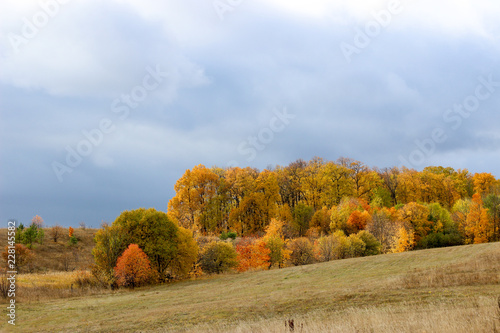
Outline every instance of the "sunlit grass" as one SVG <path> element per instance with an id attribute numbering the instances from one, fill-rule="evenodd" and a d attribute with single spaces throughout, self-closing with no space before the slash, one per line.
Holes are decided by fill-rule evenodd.
<path id="1" fill-rule="evenodd" d="M 495 301 L 500 294 L 500 243 L 491 243 L 342 260 L 318 264 L 265 271 L 230 274 L 151 287 L 138 288 L 132 292 L 122 288 L 117 292 L 97 291 L 91 296 L 76 289 L 50 289 L 56 293 L 52 299 L 31 297 L 28 303 L 20 303 L 18 308 L 20 319 L 15 331 L 28 331 L 35 326 L 42 332 L 109 332 L 142 331 L 173 332 L 179 331 L 200 332 L 285 332 L 284 319 L 293 319 L 304 325 L 304 332 L 334 331 L 345 332 L 421 332 L 472 332 L 493 331 L 496 315 Z M 67 285 L 71 275 L 61 274 L 61 285 Z M 38 278 L 50 284 L 54 275 Z"/>
<path id="2" fill-rule="evenodd" d="M 33 273 L 17 274 L 17 285 L 21 288 L 28 288 L 45 287 L 57 289 L 71 288 L 71 286 L 74 282 L 76 276 L 76 272 L 51 272 L 47 273 Z"/>

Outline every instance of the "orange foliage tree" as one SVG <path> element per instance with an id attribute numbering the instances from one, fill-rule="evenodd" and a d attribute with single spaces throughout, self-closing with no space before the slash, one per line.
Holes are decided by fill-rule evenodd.
<path id="1" fill-rule="evenodd" d="M 25 245 L 21 244 L 15 244 L 14 248 L 5 247 L 5 251 L 1 254 L 8 267 L 8 270 L 14 271 L 15 270 L 19 270 L 33 262 L 34 258 L 33 252 L 28 249 Z M 15 257 L 10 256 L 8 255 L 14 255 Z M 16 259 L 11 261 L 11 259 Z"/>
<path id="2" fill-rule="evenodd" d="M 489 219 L 487 211 L 483 206 L 483 202 L 479 193 L 473 195 L 471 204 L 469 212 L 467 215 L 465 229 L 466 243 L 484 243 L 488 242 L 488 237 L 490 230 L 490 226 Z"/>
<path id="3" fill-rule="evenodd" d="M 261 239 L 252 240 L 250 239 L 244 239 L 238 244 L 236 248 L 238 265 L 237 269 L 240 273 L 246 271 L 250 269 L 265 269 L 270 267 L 270 254 L 271 250 L 266 247 L 266 243 Z"/>
<path id="4" fill-rule="evenodd" d="M 72 236 L 73 238 L 74 229 L 71 227 L 69 227 L 68 231 L 70 239 Z"/>
<path id="5" fill-rule="evenodd" d="M 141 250 L 137 244 L 130 244 L 128 247 L 118 259 L 114 270 L 118 285 L 133 288 L 150 282 L 154 276 L 154 271 L 151 266 L 148 256 Z"/>
<path id="6" fill-rule="evenodd" d="M 361 212 L 361 211 L 356 210 L 351 213 L 347 221 L 346 229 L 348 234 L 353 234 L 357 233 L 362 230 L 365 230 L 368 223 L 371 219 L 371 218 L 370 214 L 366 211 Z"/>

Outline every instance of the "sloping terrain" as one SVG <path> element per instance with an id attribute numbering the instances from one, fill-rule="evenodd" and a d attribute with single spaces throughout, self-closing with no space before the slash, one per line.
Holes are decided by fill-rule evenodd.
<path id="1" fill-rule="evenodd" d="M 265 271 L 230 274 L 130 291 L 121 290 L 113 294 L 54 300 L 46 302 L 18 304 L 16 331 L 32 331 L 34 327 L 40 332 L 112 332 L 139 331 L 286 332 L 291 330 L 284 320 L 293 319 L 295 332 L 336 331 L 355 332 L 409 332 L 420 331 L 465 332 L 477 331 L 494 332 L 494 328 L 499 329 L 497 298 L 500 294 L 500 243 L 485 244 L 426 250 L 334 261 L 325 263 Z M 11 330 L 4 320 L 0 329 Z"/>

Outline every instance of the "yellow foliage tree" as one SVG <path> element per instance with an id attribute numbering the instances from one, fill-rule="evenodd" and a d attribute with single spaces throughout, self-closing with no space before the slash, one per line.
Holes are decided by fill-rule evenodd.
<path id="1" fill-rule="evenodd" d="M 493 189 L 497 181 L 494 176 L 490 173 L 476 173 L 473 177 L 474 191 L 480 195 L 486 194 L 490 193 Z"/>
<path id="2" fill-rule="evenodd" d="M 433 225 L 432 221 L 429 221 L 428 219 L 430 211 L 428 207 L 422 205 L 414 202 L 410 202 L 403 207 L 398 211 L 400 220 L 405 222 L 413 228 L 414 232 L 414 239 L 416 244 L 419 240 L 426 236 L 432 229 Z"/>
<path id="3" fill-rule="evenodd" d="M 483 206 L 483 202 L 479 193 L 475 193 L 472 198 L 472 200 L 469 212 L 467 215 L 465 229 L 465 240 L 466 244 L 475 243 L 484 243 L 488 242 L 489 236 L 491 229 L 489 218 L 487 211 Z"/>
<path id="4" fill-rule="evenodd" d="M 409 231 L 405 228 L 404 227 L 400 227 L 397 236 L 395 237 L 394 244 L 393 249 L 392 247 L 392 252 L 396 253 L 408 251 L 412 249 L 414 245 L 414 235 L 413 231 Z"/>
<path id="5" fill-rule="evenodd" d="M 269 256 L 270 267 L 274 266 L 278 266 L 280 268 L 284 267 L 286 262 L 290 259 L 291 252 L 285 248 L 286 242 L 284 238 L 283 231 L 283 223 L 279 220 L 273 218 L 270 223 L 267 227 L 265 237 L 264 235 L 263 240 L 267 247 L 270 251 Z"/>
<path id="6" fill-rule="evenodd" d="M 184 174 L 176 183 L 174 187 L 176 194 L 168 203 L 168 211 L 183 227 L 195 230 L 200 228 L 199 219 L 205 208 L 210 201 L 216 194 L 219 182 L 219 176 L 201 164 L 191 170 L 187 170 Z"/>

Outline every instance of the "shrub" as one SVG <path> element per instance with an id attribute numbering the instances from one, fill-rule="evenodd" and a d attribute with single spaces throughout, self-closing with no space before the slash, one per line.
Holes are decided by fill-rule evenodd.
<path id="1" fill-rule="evenodd" d="M 337 259 L 352 258 L 362 256 L 379 254 L 381 246 L 377 239 L 367 231 L 361 231 L 357 234 L 352 234 L 347 238 L 342 231 L 338 230 L 332 235 L 319 238 L 315 243 L 315 256 L 318 261 L 327 261 Z"/>
<path id="2" fill-rule="evenodd" d="M 114 270 L 118 285 L 132 288 L 152 282 L 154 278 L 154 273 L 147 255 L 141 250 L 137 244 L 130 244 L 128 247 L 118 259 L 117 264 Z"/>
<path id="3" fill-rule="evenodd" d="M 222 232 L 220 236 L 220 239 L 223 240 L 227 240 L 229 238 L 233 239 L 232 240 L 236 239 L 237 235 L 237 233 L 232 231 L 228 231 L 230 232 Z"/>
<path id="4" fill-rule="evenodd" d="M 201 251 L 200 256 L 199 262 L 201 267 L 204 272 L 211 273 L 217 273 L 217 274 L 228 271 L 238 265 L 237 258 L 237 254 L 232 244 L 231 243 L 212 241 Z"/>
<path id="5" fill-rule="evenodd" d="M 93 273 L 83 270 L 78 270 L 74 275 L 74 284 L 78 287 L 82 288 L 87 287 L 93 287 L 98 285 L 99 283 L 96 279 L 92 274 Z"/>
<path id="6" fill-rule="evenodd" d="M 362 256 L 367 256 L 380 254 L 381 252 L 381 244 L 372 234 L 365 230 L 362 230 L 357 234 L 360 239 L 364 242 L 365 246 L 365 250 L 362 254 Z"/>
<path id="7" fill-rule="evenodd" d="M 196 255 L 192 255 L 191 251 L 183 251 L 193 243 L 191 233 L 185 229 L 180 227 L 177 223 L 170 219 L 166 213 L 158 211 L 152 208 L 148 209 L 141 208 L 135 210 L 122 212 L 118 218 L 113 223 L 113 227 L 122 229 L 124 236 L 124 242 L 126 245 L 133 244 L 137 244 L 148 256 L 154 269 L 158 270 L 160 281 L 164 281 L 179 274 L 181 275 L 186 272 L 176 270 L 180 268 L 192 267 L 196 261 Z M 183 261 L 182 265 L 178 264 Z"/>
<path id="8" fill-rule="evenodd" d="M 111 285 L 115 282 L 114 268 L 118 258 L 125 249 L 127 245 L 125 243 L 125 234 L 123 230 L 117 227 L 111 227 L 105 224 L 102 229 L 98 230 L 94 238 L 95 246 L 92 251 L 94 257 L 95 265 L 92 270 L 92 273 L 101 283 Z"/>
<path id="9" fill-rule="evenodd" d="M 63 228 L 60 226 L 56 224 L 49 229 L 50 237 L 53 239 L 54 243 L 57 243 L 58 239 L 62 236 L 63 232 Z"/>
<path id="10" fill-rule="evenodd" d="M 247 239 L 244 241 L 239 243 L 236 248 L 238 265 L 237 269 L 240 273 L 250 269 L 264 269 L 270 267 L 270 249 L 266 247 L 266 243 L 261 239 L 257 239 L 253 240 Z"/>
<path id="11" fill-rule="evenodd" d="M 334 249 L 335 247 L 335 240 L 332 234 L 329 236 L 324 236 L 319 238 L 315 241 L 314 248 L 314 252 L 316 260 L 320 262 L 324 262 L 332 260 L 337 259 Z"/>
<path id="12" fill-rule="evenodd" d="M 8 260 L 10 260 L 9 255 L 15 255 L 15 259 L 14 268 L 9 266 L 9 270 L 15 270 L 20 271 L 24 267 L 31 264 L 34 259 L 34 254 L 27 247 L 22 244 L 15 244 L 15 248 L 10 250 L 8 246 L 6 246 L 2 256 L 8 266 L 9 264 Z"/>
<path id="13" fill-rule="evenodd" d="M 351 234 L 347 239 L 348 249 L 347 253 L 347 257 L 351 258 L 363 256 L 366 250 L 366 246 L 362 239 L 356 234 Z"/>
<path id="14" fill-rule="evenodd" d="M 462 244 L 462 240 L 460 234 L 456 233 L 448 234 L 444 234 L 442 231 L 437 233 L 432 233 L 428 235 L 421 239 L 418 245 L 418 248 L 434 248 L 451 246 L 460 245 Z"/>
<path id="15" fill-rule="evenodd" d="M 309 239 L 304 237 L 298 238 L 293 240 L 289 243 L 288 248 L 291 252 L 290 259 L 291 263 L 296 266 L 301 265 L 305 265 L 310 264 L 314 262 L 314 254 L 313 247 Z"/>
<path id="16" fill-rule="evenodd" d="M 338 230 L 331 236 L 333 239 L 333 247 L 334 257 L 337 259 L 342 259 L 350 257 L 350 243 L 348 238 L 342 230 Z"/>
<path id="17" fill-rule="evenodd" d="M 72 245 L 76 245 L 78 243 L 78 239 L 74 236 L 71 236 L 69 239 L 69 244 Z"/>

